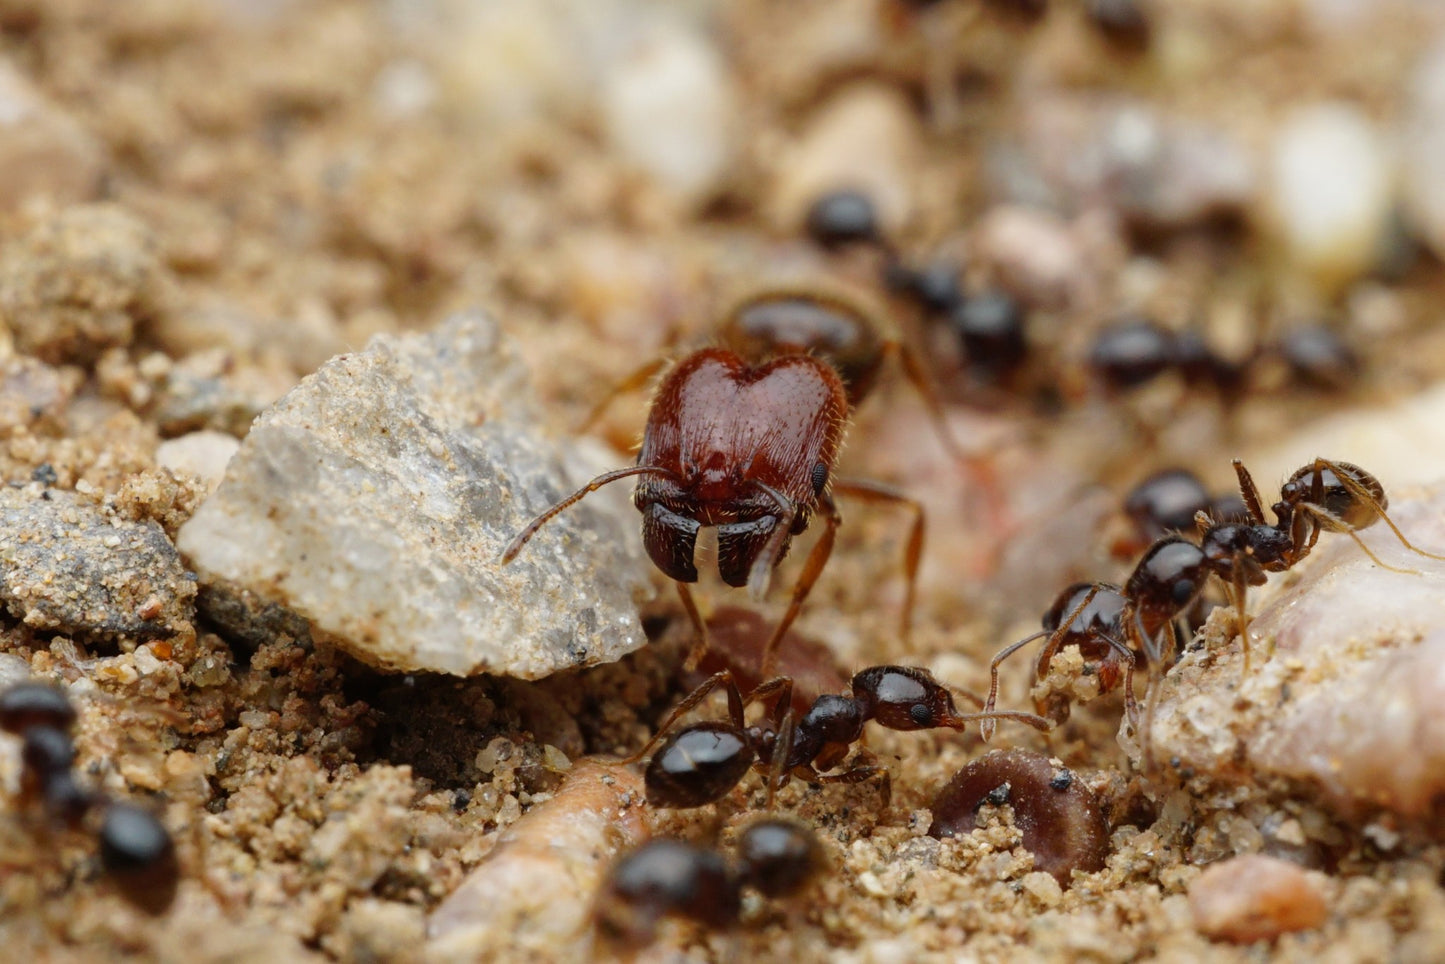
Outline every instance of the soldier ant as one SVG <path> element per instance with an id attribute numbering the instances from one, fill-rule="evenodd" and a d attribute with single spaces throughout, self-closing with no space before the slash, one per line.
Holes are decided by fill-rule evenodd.
<path id="1" fill-rule="evenodd" d="M 924 530 L 923 506 L 892 488 L 875 482 L 835 479 L 834 468 L 849 414 L 869 390 L 885 357 L 897 353 L 911 379 L 920 386 L 944 438 L 943 417 L 915 358 L 899 341 L 884 339 L 865 311 L 841 297 L 789 290 L 770 290 L 746 299 L 728 313 L 719 331 L 723 346 L 691 352 L 668 371 L 654 393 L 636 465 L 603 474 L 535 517 L 507 546 L 500 559 L 506 565 L 545 523 L 584 497 L 613 481 L 640 475 L 632 500 L 643 516 L 642 541 L 653 563 L 675 583 L 698 638 L 690 664 L 706 650 L 706 627 L 686 585 L 696 581 L 695 546 L 701 528 L 716 527 L 718 572 L 729 586 L 747 586 L 754 599 L 762 598 L 793 537 L 805 531 L 816 513 L 822 516 L 824 531 L 807 558 L 788 607 L 765 646 L 762 660 L 763 676 L 772 674 L 777 646 L 796 617 L 831 554 L 841 517 L 834 502 L 835 494 L 902 505 L 914 514 L 904 556 L 905 595 L 901 634 L 909 632 Z M 660 361 L 636 372 L 618 390 L 637 387 L 663 366 Z"/>
<path id="2" fill-rule="evenodd" d="M 776 792 L 793 776 L 814 784 L 878 781 L 886 803 L 891 788 L 887 769 L 864 761 L 838 774 L 825 773 L 841 763 L 870 720 L 897 731 L 945 728 L 963 731 L 968 723 L 1012 719 L 1045 731 L 1051 724 L 1036 715 L 1009 710 L 959 714 L 952 697 L 955 692 L 980 705 L 980 698 L 945 686 L 924 669 L 884 665 L 863 669 L 852 677 L 851 696 L 827 694 L 818 697 L 799 720 L 791 707 L 792 679 L 779 677 L 763 683 L 744 699 L 729 669 L 714 674 L 678 704 L 645 747 L 620 763 L 636 762 L 653 751 L 644 776 L 647 800 L 653 807 L 692 808 L 715 802 L 736 786 L 751 768 L 768 772 L 768 806 Z M 729 711 L 728 721 L 701 721 L 669 733 L 677 720 L 719 687 L 726 689 Z M 747 725 L 745 708 L 756 702 L 767 707 L 762 723 Z"/>
<path id="3" fill-rule="evenodd" d="M 1358 532 L 1383 520 L 1405 548 L 1425 558 L 1445 560 L 1444 556 L 1425 551 L 1412 544 L 1386 513 L 1388 500 L 1380 482 L 1364 468 L 1345 462 L 1319 458 L 1295 471 L 1280 488 L 1280 499 L 1271 508 L 1276 520 L 1271 526 L 1266 520 L 1259 491 L 1240 459 L 1232 460 L 1248 517 L 1248 522 L 1215 524 L 1205 515 L 1197 516 L 1204 556 L 1211 572 L 1221 579 L 1233 604 L 1244 651 L 1244 669 L 1248 672 L 1250 657 L 1245 597 L 1248 586 L 1264 585 L 1268 572 L 1285 572 L 1310 554 L 1323 531 L 1347 533 L 1376 565 L 1393 571 L 1410 572 L 1383 562 L 1361 539 Z"/>
<path id="4" fill-rule="evenodd" d="M 22 794 L 26 800 L 38 800 L 48 818 L 73 830 L 80 829 L 94 812 L 100 811 L 98 831 L 101 865 L 124 899 L 152 916 L 166 911 L 173 901 L 180 878 L 174 845 L 169 833 L 154 815 L 136 806 L 107 799 L 104 795 L 80 786 L 72 769 L 76 749 L 69 733 L 76 719 L 76 712 L 62 692 L 42 683 L 21 683 L 0 693 L 0 729 L 22 738 Z"/>
<path id="5" fill-rule="evenodd" d="M 654 937 L 657 924 L 668 916 L 684 917 L 710 929 L 723 930 L 736 925 L 741 915 L 741 890 L 747 886 L 770 898 L 786 898 L 800 893 L 827 867 L 822 847 L 814 831 L 793 820 L 769 816 L 749 824 L 738 837 L 736 860 L 731 866 L 719 852 L 676 839 L 653 839 L 622 857 L 610 872 L 598 896 L 593 915 L 600 930 L 608 937 L 635 946 L 646 944 Z"/>

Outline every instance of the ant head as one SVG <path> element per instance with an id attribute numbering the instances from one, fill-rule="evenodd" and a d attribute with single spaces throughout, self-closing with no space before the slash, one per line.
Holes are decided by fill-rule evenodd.
<path id="1" fill-rule="evenodd" d="M 865 719 L 871 719 L 890 729 L 905 731 L 941 727 L 962 728 L 951 693 L 925 670 L 900 666 L 876 666 L 861 671 L 853 677 L 852 686 L 854 698 L 860 706 Z"/>

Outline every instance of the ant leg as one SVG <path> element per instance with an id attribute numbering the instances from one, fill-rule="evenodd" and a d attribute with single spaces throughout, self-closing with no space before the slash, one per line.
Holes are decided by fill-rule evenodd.
<path id="1" fill-rule="evenodd" d="M 1317 522 L 1316 528 L 1349 535 L 1374 563 L 1384 569 L 1405 574 L 1420 574 L 1419 570 L 1391 565 L 1380 559 L 1364 542 L 1358 534 L 1358 529 L 1319 506 L 1307 504 L 1301 504 L 1296 511 L 1302 514 L 1307 515 Z M 1431 558 L 1443 558 L 1422 552 L 1401 538 L 1406 547 Z"/>
<path id="2" fill-rule="evenodd" d="M 744 724 L 744 701 L 730 670 L 724 669 L 710 677 L 693 690 L 671 711 L 646 745 L 636 753 L 618 761 L 613 765 L 626 765 L 635 763 L 649 754 L 662 740 L 671 727 L 685 714 L 697 706 L 719 686 L 726 686 L 728 699 L 730 720 L 741 730 Z"/>
<path id="3" fill-rule="evenodd" d="M 1267 525 L 1258 489 L 1250 474 L 1243 464 L 1241 460 L 1236 458 L 1231 461 L 1236 473 L 1239 485 L 1239 491 L 1254 524 Z"/>
<path id="4" fill-rule="evenodd" d="M 614 385 L 589 411 L 583 420 L 574 427 L 573 434 L 578 435 L 585 434 L 592 429 L 614 400 L 623 395 L 636 391 L 646 386 L 653 377 L 669 363 L 669 358 L 659 357 L 637 368 Z"/>
<path id="5" fill-rule="evenodd" d="M 771 722 L 776 726 L 780 726 L 782 717 L 791 705 L 794 681 L 788 676 L 779 676 L 758 685 L 743 700 L 744 707 L 758 702 L 767 706 L 766 713 Z M 744 722 L 738 718 L 735 722 L 739 729 L 744 728 Z"/>
<path id="6" fill-rule="evenodd" d="M 550 507 L 531 521 L 512 541 L 500 555 L 500 565 L 506 565 L 512 561 L 522 548 L 545 523 L 586 496 L 610 483 L 627 477 L 646 474 L 663 475 L 674 475 L 671 471 L 656 466 L 638 465 L 608 472 L 598 476 L 580 489 Z"/>
<path id="7" fill-rule="evenodd" d="M 786 765 L 795 729 L 795 713 L 789 705 L 783 717 L 774 741 L 767 782 L 765 808 L 773 811 L 776 792 L 781 789 L 788 777 Z M 787 681 L 790 690 L 791 681 Z"/>
<path id="8" fill-rule="evenodd" d="M 778 646 L 800 612 L 803 604 L 831 554 L 840 518 L 830 498 L 823 501 L 825 529 L 819 539 L 810 552 L 796 584 L 788 607 L 763 649 L 760 671 L 761 678 L 767 678 L 773 674 L 776 662 Z"/>
<path id="9" fill-rule="evenodd" d="M 709 637 L 706 623 L 703 619 L 692 594 L 686 583 L 675 582 L 678 593 L 695 633 L 694 643 L 683 665 L 684 671 L 693 671 L 710 648 Z"/>
<path id="10" fill-rule="evenodd" d="M 1152 728 L 1162 683 L 1163 673 L 1154 673 L 1151 678 L 1146 694 L 1146 702 L 1143 726 L 1139 739 L 1142 751 L 1142 766 L 1144 774 L 1149 775 L 1154 772 L 1155 766 L 1152 738 Z"/>
<path id="11" fill-rule="evenodd" d="M 1050 634 L 1045 631 L 1041 631 L 1032 634 L 1007 646 L 992 658 L 989 666 L 990 676 L 990 685 L 988 695 L 980 708 L 986 712 L 992 712 L 995 708 L 999 685 L 999 667 L 1002 662 L 1025 645 Z M 981 723 L 980 730 L 984 742 L 990 741 L 997 727 L 992 720 Z"/>
<path id="12" fill-rule="evenodd" d="M 988 458 L 972 455 L 965 451 L 948 426 L 945 413 L 932 382 L 916 352 L 900 340 L 889 343 L 888 349 L 896 352 L 905 375 L 922 399 L 942 445 L 950 457 L 961 466 L 984 496 L 989 518 L 999 534 L 1005 534 L 1009 529 L 1008 511 L 1002 483 Z"/>
<path id="13" fill-rule="evenodd" d="M 1136 732 L 1139 731 L 1138 707 L 1135 698 L 1133 680 L 1137 661 L 1134 652 L 1120 640 L 1107 634 L 1100 633 L 1100 638 L 1124 660 L 1125 668 L 1122 684 L 1124 693 L 1125 712 Z"/>
<path id="14" fill-rule="evenodd" d="M 893 487 L 882 483 L 864 480 L 836 480 L 833 487 L 835 492 L 869 502 L 889 502 L 902 506 L 913 514 L 904 556 L 905 595 L 900 628 L 900 637 L 905 642 L 910 638 L 912 615 L 916 596 L 916 580 L 922 554 L 925 530 L 925 511 L 922 504 Z"/>
<path id="15" fill-rule="evenodd" d="M 1436 560 L 1445 560 L 1445 555 L 1435 554 L 1421 549 L 1412 543 L 1389 517 L 1383 505 L 1362 485 L 1358 481 L 1326 459 L 1316 459 L 1316 475 L 1321 466 L 1329 468 L 1351 494 L 1370 505 L 1395 535 L 1404 547 L 1419 555 Z"/>
<path id="16" fill-rule="evenodd" d="M 823 775 L 815 775 L 814 782 L 818 784 L 855 784 L 870 781 L 877 782 L 882 805 L 886 808 L 891 804 L 891 775 L 888 769 L 884 766 L 873 763 L 861 763 L 842 773 Z M 866 754 L 869 760 L 874 759 L 871 754 Z"/>

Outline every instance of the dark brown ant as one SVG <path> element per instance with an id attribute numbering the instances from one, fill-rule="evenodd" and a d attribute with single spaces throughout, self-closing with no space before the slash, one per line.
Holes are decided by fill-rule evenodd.
<path id="1" fill-rule="evenodd" d="M 1195 602 L 1211 572 L 1204 550 L 1177 534 L 1157 539 L 1145 553 L 1122 587 L 1107 583 L 1074 584 L 1063 591 L 1043 617 L 1043 630 L 1004 647 L 990 662 L 990 689 L 982 710 L 990 714 L 996 705 L 999 665 L 1017 650 L 1041 638 L 1046 640 L 1035 661 L 1034 679 L 1045 680 L 1052 658 L 1065 646 L 1076 646 L 1097 674 L 1101 694 L 1122 684 L 1127 715 L 1138 730 L 1138 714 L 1133 692 L 1133 674 L 1138 665 L 1167 667 L 1177 654 L 1178 638 L 1174 621 Z M 1039 703 L 1037 710 L 1058 723 L 1068 717 L 1068 701 L 1059 699 Z M 993 725 L 987 721 L 980 726 L 986 739 L 992 736 Z"/>
<path id="2" fill-rule="evenodd" d="M 1280 488 L 1280 499 L 1271 508 L 1276 522 L 1268 523 L 1257 486 L 1240 459 L 1232 460 L 1249 522 L 1216 524 L 1202 514 L 1197 520 L 1201 530 L 1201 545 L 1210 571 L 1221 579 L 1235 608 L 1237 625 L 1242 638 L 1245 672 L 1249 669 L 1250 655 L 1245 599 L 1247 587 L 1263 585 L 1269 572 L 1286 572 L 1310 554 L 1323 531 L 1348 534 L 1377 566 L 1394 571 L 1411 572 L 1383 562 L 1361 539 L 1358 532 L 1383 520 L 1405 548 L 1423 557 L 1445 561 L 1445 556 L 1427 552 L 1412 544 L 1386 513 L 1388 501 L 1382 485 L 1369 471 L 1350 463 L 1319 458 L 1295 471 Z"/>
<path id="3" fill-rule="evenodd" d="M 22 792 L 28 800 L 38 800 L 47 817 L 72 830 L 81 828 L 91 814 L 100 811 L 98 835 L 102 866 L 124 899 L 152 916 L 165 912 L 173 901 L 180 878 L 174 845 L 169 833 L 154 815 L 136 806 L 112 800 L 79 784 L 72 768 L 76 750 L 70 735 L 77 714 L 63 693 L 53 687 L 36 683 L 21 683 L 0 692 L 0 729 L 22 738 Z"/>
<path id="4" fill-rule="evenodd" d="M 818 697 L 799 720 L 791 708 L 792 681 L 783 676 L 763 683 L 744 699 L 729 670 L 719 671 L 683 699 L 659 727 L 652 741 L 622 763 L 634 762 L 652 753 L 644 775 L 647 800 L 653 807 L 688 808 L 715 802 L 736 786 L 751 768 L 768 773 L 768 801 L 793 776 L 812 784 L 878 782 L 886 804 L 891 786 L 887 770 L 864 760 L 837 774 L 826 773 L 842 763 L 870 720 L 897 731 L 945 728 L 963 731 L 968 724 L 1009 718 L 1046 731 L 1050 723 L 1036 715 L 1009 710 L 959 714 L 952 697 L 955 692 L 980 705 L 980 698 L 945 686 L 924 669 L 888 665 L 866 668 L 853 676 L 850 695 L 826 694 Z M 728 694 L 728 721 L 703 721 L 672 730 L 674 723 L 720 686 Z M 746 707 L 758 702 L 767 708 L 761 722 L 750 726 L 745 719 Z"/>
<path id="5" fill-rule="evenodd" d="M 910 378 L 921 388 L 944 438 L 943 417 L 914 356 L 900 342 L 883 338 L 864 310 L 840 297 L 793 290 L 773 290 L 745 299 L 726 316 L 719 333 L 723 345 L 690 353 L 665 374 L 653 397 L 636 465 L 605 473 L 536 516 L 503 551 L 502 564 L 510 562 L 537 531 L 560 512 L 608 483 L 640 475 L 632 500 L 643 516 L 642 541 L 653 563 L 675 583 L 698 638 L 691 663 L 706 649 L 706 627 L 686 585 L 698 579 L 694 559 L 696 541 L 702 527 L 717 528 L 719 574 L 729 586 L 748 587 L 754 599 L 762 598 L 793 537 L 805 531 L 815 514 L 821 515 L 825 529 L 808 556 L 787 609 L 764 649 L 763 676 L 772 675 L 777 645 L 792 624 L 831 554 L 841 517 L 833 500 L 836 494 L 901 505 L 913 513 L 904 558 L 905 593 L 901 633 L 908 636 L 924 530 L 923 506 L 892 488 L 875 482 L 835 479 L 835 464 L 850 412 L 871 387 L 878 369 L 888 354 L 898 354 Z M 662 366 L 661 361 L 635 372 L 618 390 L 639 386 Z"/>
<path id="6" fill-rule="evenodd" d="M 737 859 L 731 864 L 717 851 L 680 840 L 662 838 L 648 841 L 622 857 L 609 872 L 595 903 L 594 918 L 600 931 L 608 938 L 636 947 L 651 942 L 660 921 L 668 917 L 686 918 L 710 930 L 725 930 L 737 925 L 741 914 L 743 888 L 752 888 L 768 898 L 787 898 L 802 892 L 827 867 L 822 846 L 814 832 L 796 821 L 770 816 L 751 823 L 741 832 L 737 844 Z"/>

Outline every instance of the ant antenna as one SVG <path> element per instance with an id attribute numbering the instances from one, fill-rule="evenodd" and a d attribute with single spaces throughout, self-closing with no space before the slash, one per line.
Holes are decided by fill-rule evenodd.
<path id="1" fill-rule="evenodd" d="M 500 563 L 505 566 L 513 560 L 523 547 L 542 526 L 563 511 L 593 492 L 610 483 L 628 477 L 648 474 L 677 477 L 672 471 L 659 466 L 646 465 L 629 467 L 608 472 L 598 476 L 580 489 L 553 505 L 531 521 L 511 542 L 500 556 Z"/>

